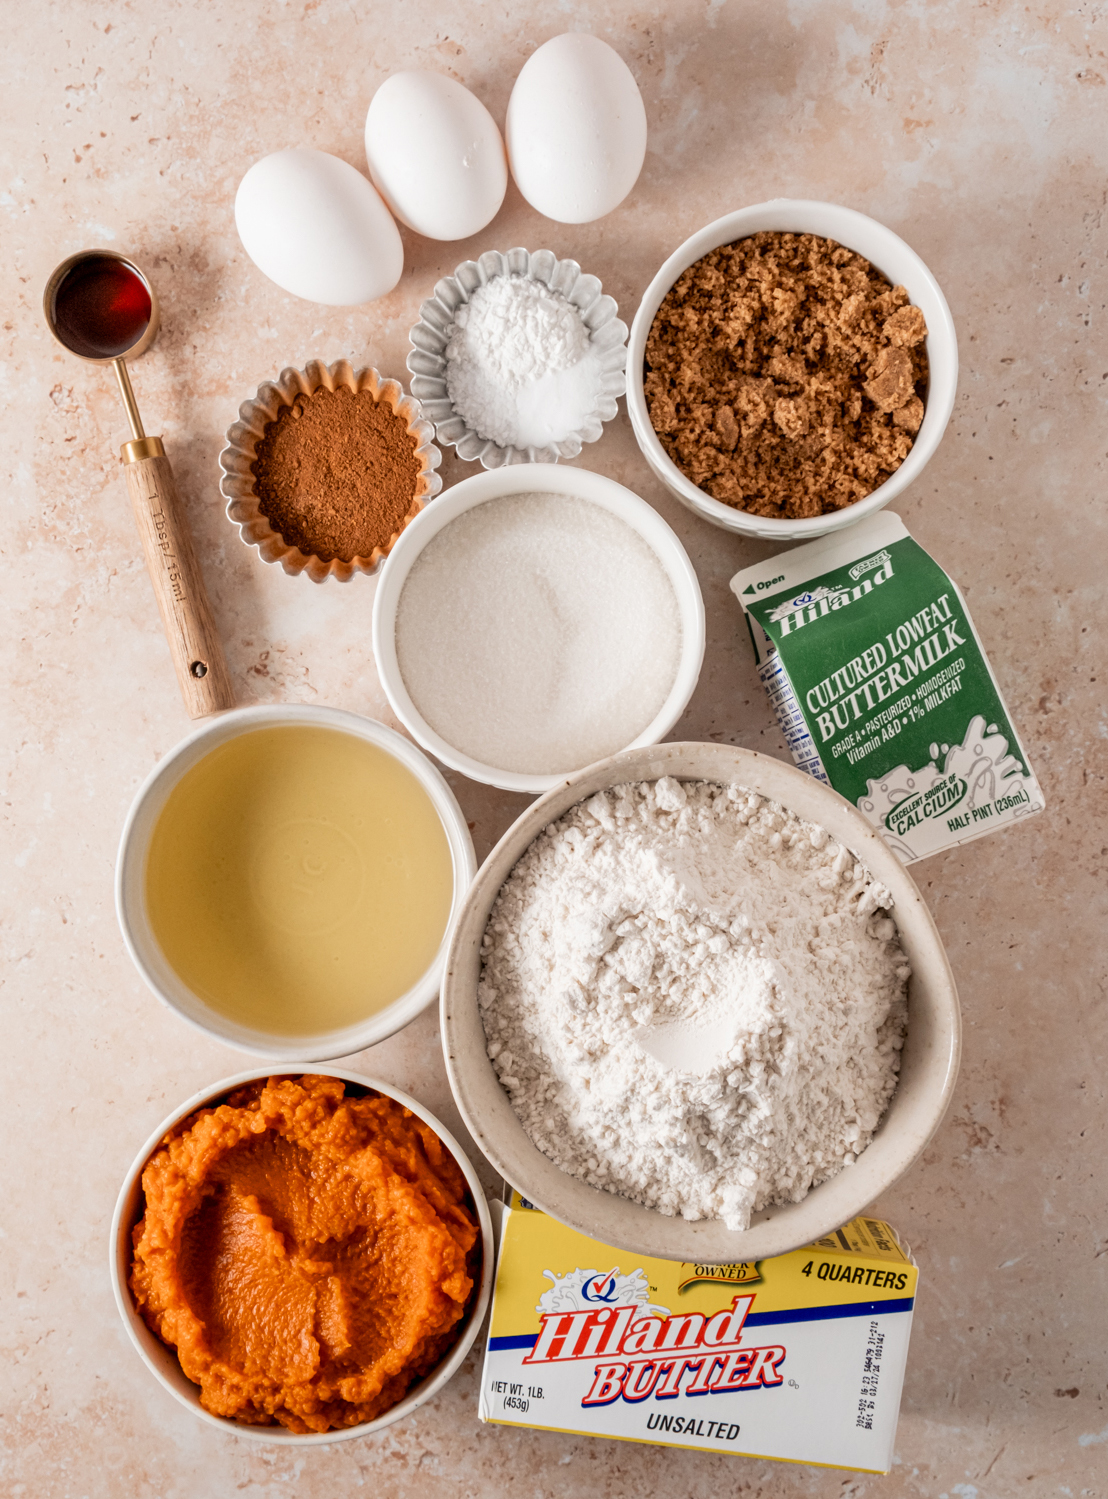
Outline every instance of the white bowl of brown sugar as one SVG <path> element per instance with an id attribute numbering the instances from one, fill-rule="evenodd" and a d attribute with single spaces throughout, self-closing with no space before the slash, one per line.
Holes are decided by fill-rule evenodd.
<path id="1" fill-rule="evenodd" d="M 959 364 L 953 320 L 939 284 L 919 256 L 891 230 L 855 210 L 819 201 L 778 199 L 725 215 L 691 237 L 668 258 L 646 290 L 633 323 L 628 345 L 627 406 L 637 441 L 654 474 L 688 507 L 722 528 L 774 542 L 806 540 L 852 525 L 884 507 L 916 479 L 937 448 L 953 409 Z"/>

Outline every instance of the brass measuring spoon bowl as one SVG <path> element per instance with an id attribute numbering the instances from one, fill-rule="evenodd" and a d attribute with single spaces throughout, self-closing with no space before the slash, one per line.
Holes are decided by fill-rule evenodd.
<path id="1" fill-rule="evenodd" d="M 54 270 L 44 290 L 43 307 L 46 323 L 55 340 L 70 353 L 91 363 L 113 365 L 134 438 L 142 439 L 145 435 L 124 359 L 137 358 L 151 346 L 160 326 L 160 309 L 155 290 L 134 262 L 112 250 L 85 250 L 69 257 Z"/>

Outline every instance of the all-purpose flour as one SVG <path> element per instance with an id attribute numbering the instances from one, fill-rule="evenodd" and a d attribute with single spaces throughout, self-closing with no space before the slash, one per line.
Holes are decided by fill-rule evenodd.
<path id="1" fill-rule="evenodd" d="M 895 1086 L 906 1025 L 907 960 L 898 943 L 889 893 L 822 829 L 739 787 L 664 778 L 595 795 L 546 829 L 518 862 L 496 899 L 485 934 L 479 1000 L 490 1056 L 526 1132 L 540 1150 L 570 1174 L 673 1216 L 721 1218 L 732 1228 L 746 1228 L 752 1212 L 775 1201 L 793 1201 L 852 1161 L 869 1142 Z"/>

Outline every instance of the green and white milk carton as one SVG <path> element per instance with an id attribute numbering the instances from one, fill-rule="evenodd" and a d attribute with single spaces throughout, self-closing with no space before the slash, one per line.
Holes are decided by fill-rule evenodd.
<path id="1" fill-rule="evenodd" d="M 1043 810 L 1043 795 L 1011 720 L 960 591 L 938 564 L 912 539 L 899 517 L 886 511 L 847 530 L 812 542 L 738 573 L 730 584 L 746 613 L 760 675 L 799 768 L 824 781 L 857 806 L 906 863 L 971 840 Z"/>

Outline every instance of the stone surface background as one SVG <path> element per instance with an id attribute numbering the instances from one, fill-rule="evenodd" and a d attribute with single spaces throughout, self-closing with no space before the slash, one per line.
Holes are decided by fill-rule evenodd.
<path id="1" fill-rule="evenodd" d="M 46 0 L 5 6 L 0 185 L 4 441 L 2 968 L 5 1069 L 0 1490 L 14 1496 L 428 1496 L 765 1495 L 961 1499 L 1108 1494 L 1108 1255 L 1105 973 L 1105 475 L 1108 5 L 1006 0 L 656 0 L 652 3 L 464 4 L 456 0 L 394 0 L 394 4 Z M 165 431 L 242 701 L 329 702 L 388 720 L 368 646 L 373 582 L 318 588 L 262 565 L 226 521 L 217 489 L 217 452 L 241 399 L 286 364 L 343 356 L 402 375 L 407 331 L 435 278 L 488 247 L 547 246 L 599 275 L 628 317 L 660 261 L 691 231 L 731 208 L 779 195 L 840 200 L 883 220 L 915 246 L 944 286 L 959 331 L 962 369 L 956 412 L 937 457 L 894 508 L 962 585 L 1049 800 L 1042 818 L 916 868 L 954 963 L 965 1012 L 965 1059 L 953 1109 L 923 1159 L 877 1207 L 912 1244 L 923 1271 L 893 1473 L 887 1478 L 490 1427 L 476 1422 L 476 1357 L 436 1402 L 382 1436 L 295 1456 L 209 1431 L 156 1386 L 128 1345 L 107 1285 L 107 1231 L 118 1185 L 145 1135 L 188 1093 L 245 1065 L 242 1055 L 200 1036 L 155 1002 L 127 960 L 112 912 L 112 869 L 124 813 L 147 771 L 187 730 L 115 458 L 126 428 L 110 374 L 71 360 L 49 340 L 39 312 L 42 285 L 57 260 L 89 244 L 124 248 L 148 268 L 164 305 L 164 331 L 133 377 L 149 429 Z M 607 219 L 578 229 L 542 220 L 512 189 L 497 221 L 474 241 L 442 246 L 406 234 L 406 273 L 388 299 L 354 310 L 319 308 L 283 295 L 246 260 L 232 226 L 233 191 L 250 162 L 276 147 L 310 143 L 362 167 L 364 110 L 378 82 L 399 67 L 440 68 L 472 87 L 501 121 L 513 78 L 533 47 L 564 29 L 593 29 L 625 56 L 643 90 L 652 134 L 635 193 Z M 651 478 L 622 414 L 580 459 L 643 493 L 681 533 L 703 580 L 711 637 L 702 682 L 674 737 L 722 739 L 786 755 L 754 675 L 728 577 L 768 552 L 687 515 Z M 431 1013 L 350 1065 L 405 1085 L 456 1127 Z M 525 802 L 452 778 L 483 854 Z M 447 483 L 468 468 L 447 456 Z"/>

